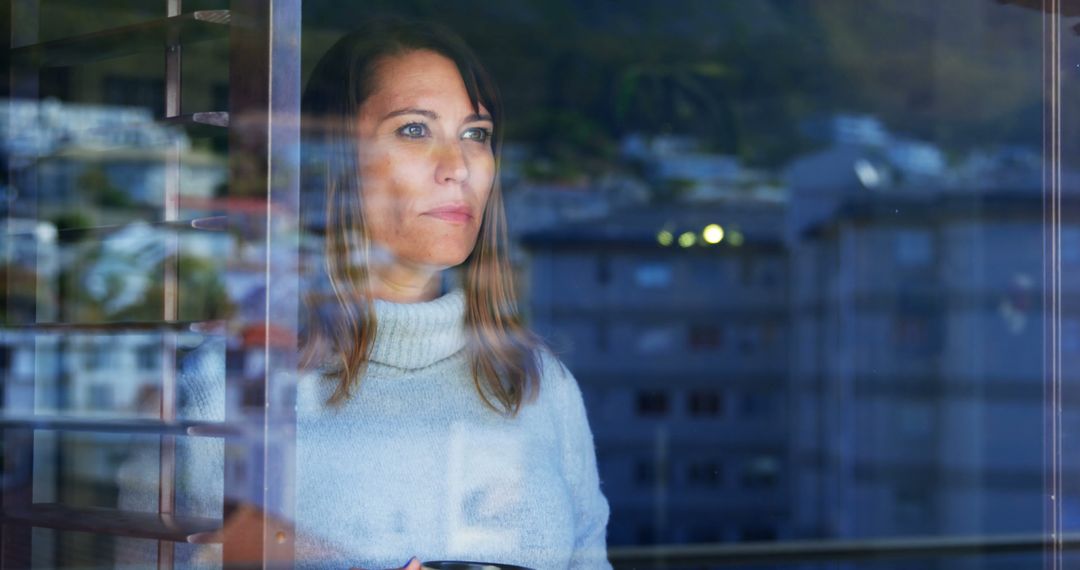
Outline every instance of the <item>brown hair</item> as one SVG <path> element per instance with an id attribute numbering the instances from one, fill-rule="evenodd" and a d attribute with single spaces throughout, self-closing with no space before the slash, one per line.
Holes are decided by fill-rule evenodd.
<path id="1" fill-rule="evenodd" d="M 368 268 L 370 251 L 361 197 L 355 131 L 359 109 L 373 90 L 374 66 L 381 58 L 428 49 L 447 57 L 457 65 L 474 109 L 483 104 L 492 116 L 495 127 L 491 141 L 497 172 L 485 209 L 476 245 L 462 267 L 466 306 L 466 347 L 476 389 L 484 404 L 511 417 L 538 394 L 540 373 L 538 359 L 539 339 L 522 324 L 506 250 L 507 230 L 498 172 L 502 138 L 502 108 L 496 85 L 469 48 L 456 35 L 435 24 L 384 18 L 370 22 L 336 42 L 315 66 L 303 95 L 304 177 L 307 188 L 323 193 L 325 208 L 321 225 L 325 228 L 323 287 L 314 287 L 315 294 L 308 296 L 301 334 L 304 366 L 321 366 L 324 377 L 337 383 L 328 403 L 338 405 L 353 396 L 365 371 L 378 326 L 374 311 Z"/>

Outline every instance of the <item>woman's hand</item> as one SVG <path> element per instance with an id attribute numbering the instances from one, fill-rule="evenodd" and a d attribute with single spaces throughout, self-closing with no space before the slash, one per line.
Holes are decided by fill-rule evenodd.
<path id="1" fill-rule="evenodd" d="M 203 544 L 228 543 L 230 547 L 222 551 L 222 561 L 226 566 L 234 565 L 261 564 L 265 562 L 262 542 L 263 538 L 264 526 L 270 528 L 272 532 L 282 533 L 287 536 L 293 536 L 293 524 L 267 513 L 254 504 L 240 503 L 228 509 L 229 513 L 222 528 L 216 531 L 197 533 L 187 537 L 188 542 L 194 544 Z"/>
<path id="2" fill-rule="evenodd" d="M 291 534 L 293 528 L 291 524 L 267 514 L 256 506 L 243 503 L 233 508 L 222 529 L 215 531 L 194 534 L 188 537 L 188 542 L 195 544 L 210 544 L 228 542 L 236 547 L 231 548 L 225 553 L 223 562 L 227 565 L 259 563 L 263 562 L 263 553 L 261 548 L 255 548 L 260 542 L 265 516 L 265 523 Z M 422 570 L 422 565 L 418 558 L 413 557 L 399 570 Z M 315 557 L 327 556 L 332 558 L 333 552 L 318 552 Z M 358 567 L 351 570 L 365 570 Z"/>
<path id="3" fill-rule="evenodd" d="M 407 563 L 407 564 L 399 570 L 421 570 L 421 563 L 416 557 L 412 557 Z M 354 567 L 349 570 L 365 570 L 363 569 Z M 398 570 L 400 569 L 387 569 L 390 570 Z"/>

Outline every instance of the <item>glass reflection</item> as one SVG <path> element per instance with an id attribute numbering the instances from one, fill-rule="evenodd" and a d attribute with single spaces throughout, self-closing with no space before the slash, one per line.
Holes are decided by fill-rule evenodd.
<path id="1" fill-rule="evenodd" d="M 499 166 L 512 242 L 510 255 L 530 324 L 559 352 L 581 384 L 593 430 L 602 489 L 613 509 L 606 539 L 616 562 L 629 546 L 710 544 L 723 556 L 725 545 L 776 541 L 1037 535 L 1045 530 L 1044 367 L 1046 340 L 1042 125 L 1041 20 L 1029 2 L 958 0 L 945 5 L 884 0 L 789 2 L 761 0 L 619 5 L 466 2 L 448 9 L 423 2 L 306 2 L 303 15 L 305 76 L 328 46 L 356 22 L 384 12 L 441 21 L 463 35 L 490 65 L 507 99 L 507 138 Z M 257 269 L 276 253 L 255 237 L 266 222 L 266 200 L 229 186 L 228 138 L 161 124 L 163 83 L 158 56 L 39 73 L 39 99 L 4 101 L 3 306 L 0 349 L 5 415 L 157 421 L 174 398 L 177 421 L 214 420 L 258 412 L 267 368 L 265 341 L 294 333 L 259 326 L 269 301 L 301 295 L 337 306 L 326 283 L 297 291 L 264 282 Z M 8 432 L 5 457 L 33 448 L 32 471 L 7 462 L 6 486 L 33 486 L 33 501 L 155 511 L 161 467 L 161 436 L 36 429 L 27 444 Z M 34 529 L 35 566 L 155 562 L 159 542 Z M 1027 553 L 882 561 L 808 562 L 774 567 L 1019 568 L 1043 565 L 1037 548 Z M 213 45 L 189 50 L 191 108 L 227 109 L 229 88 L 220 71 L 226 52 Z M 177 506 L 199 516 L 221 517 L 227 479 L 256 476 L 226 472 L 222 440 L 177 435 L 212 462 L 178 477 L 210 481 L 217 501 Z M 298 233 L 304 278 L 319 274 L 327 221 L 317 214 L 277 231 Z M 210 414 L 196 414 L 185 387 L 199 378 L 191 353 L 212 353 L 208 374 L 229 380 Z M 41 32 L 45 39 L 104 28 L 72 2 L 53 2 Z M 177 543 L 176 559 L 221 562 L 222 550 Z M 1066 360 L 1077 351 L 1080 324 L 1066 314 L 1060 340 Z M 154 16 L 130 2 L 103 3 L 125 23 Z M 164 221 L 166 177 L 181 179 L 175 221 Z M 325 212 L 321 183 L 304 181 L 304 209 Z M 307 138 L 305 159 L 338 151 Z M 1080 229 L 1067 217 L 1061 241 L 1071 245 Z M 236 454 L 254 453 L 256 440 L 236 439 Z M 1061 256 L 1068 275 L 1079 257 L 1067 246 Z"/>

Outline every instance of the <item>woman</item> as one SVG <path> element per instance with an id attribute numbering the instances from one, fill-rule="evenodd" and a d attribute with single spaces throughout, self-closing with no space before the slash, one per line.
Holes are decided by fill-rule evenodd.
<path id="1" fill-rule="evenodd" d="M 600 565 L 608 508 L 598 488 L 593 447 L 576 383 L 557 361 L 546 354 L 519 321 L 505 251 L 506 233 L 500 190 L 496 178 L 501 108 L 493 82 L 464 43 L 434 26 L 382 20 L 350 34 L 333 46 L 314 69 L 305 94 L 305 116 L 316 125 L 305 130 L 320 138 L 315 164 L 325 166 L 327 275 L 336 300 L 329 311 L 313 311 L 306 360 L 324 367 L 323 382 L 301 387 L 298 444 L 298 533 L 305 533 L 305 513 L 315 518 L 352 500 L 364 516 L 341 511 L 341 525 L 314 525 L 307 530 L 331 550 L 365 535 L 361 565 L 379 568 L 409 552 L 426 559 L 471 557 L 541 568 Z M 342 460 L 326 465 L 330 471 L 302 469 L 340 451 L 344 441 L 355 446 L 363 462 Z M 438 297 L 444 270 L 461 265 L 463 288 Z M 324 492 L 327 478 L 350 484 Z"/>
<path id="2" fill-rule="evenodd" d="M 305 360 L 314 371 L 298 383 L 296 537 L 298 566 L 393 568 L 409 558 L 482 560 L 537 568 L 608 568 L 604 539 L 609 507 L 599 488 L 592 438 L 578 386 L 572 376 L 520 323 L 504 248 L 507 240 L 497 171 L 502 115 L 495 85 L 467 47 L 448 32 L 428 24 L 382 21 L 369 24 L 337 42 L 314 69 L 304 97 L 309 166 L 326 192 L 324 295 L 310 304 L 304 338 Z M 220 393 L 222 363 L 205 358 L 185 377 L 190 402 L 216 402 L 205 393 Z M 460 266 L 462 287 L 443 293 L 446 271 Z M 196 406 L 185 415 L 190 418 L 213 418 Z"/>

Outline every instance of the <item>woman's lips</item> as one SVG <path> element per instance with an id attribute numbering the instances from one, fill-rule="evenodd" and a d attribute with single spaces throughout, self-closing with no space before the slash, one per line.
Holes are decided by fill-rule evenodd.
<path id="1" fill-rule="evenodd" d="M 466 223 L 472 219 L 472 215 L 470 209 L 465 206 L 448 206 L 438 208 L 425 212 L 426 215 L 452 223 Z"/>

